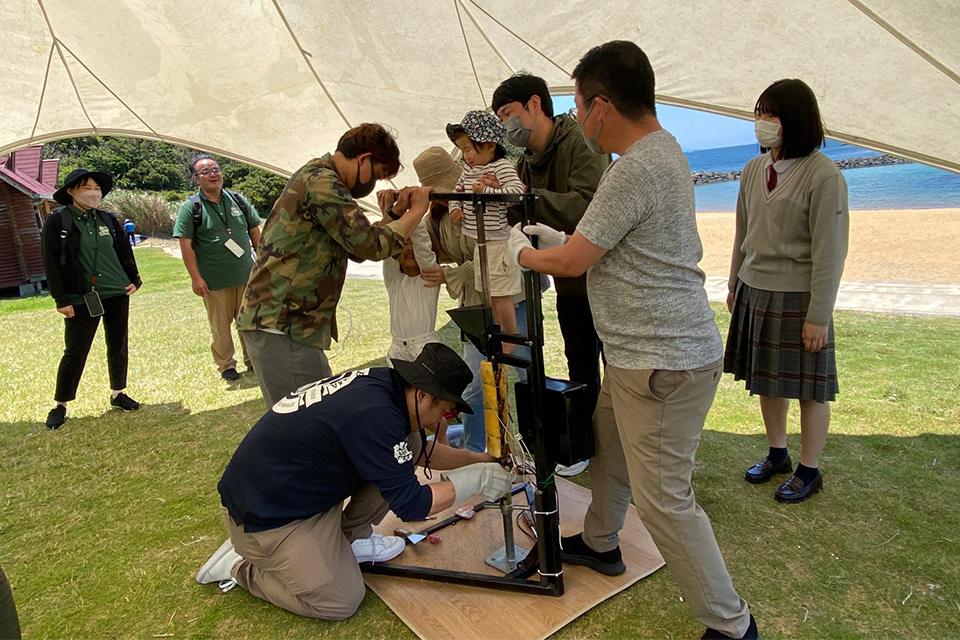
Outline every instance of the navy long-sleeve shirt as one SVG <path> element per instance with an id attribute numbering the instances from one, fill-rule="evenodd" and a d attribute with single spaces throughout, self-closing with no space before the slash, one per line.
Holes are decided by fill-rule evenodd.
<path id="1" fill-rule="evenodd" d="M 368 483 L 374 484 L 395 513 L 403 520 L 421 519 L 430 513 L 432 493 L 428 486 L 421 486 L 415 474 L 413 456 L 407 445 L 410 427 L 402 379 L 390 368 L 373 368 L 353 371 L 307 385 L 284 398 L 262 417 L 242 441 L 217 485 L 222 502 L 235 522 L 249 532 L 273 529 L 297 520 L 309 518 L 336 506 Z"/>

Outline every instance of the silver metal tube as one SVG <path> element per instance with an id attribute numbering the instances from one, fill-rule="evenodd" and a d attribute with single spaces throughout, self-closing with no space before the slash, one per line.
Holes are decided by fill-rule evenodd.
<path id="1" fill-rule="evenodd" d="M 504 526 L 505 558 L 508 566 L 515 567 L 516 559 L 515 543 L 513 525 L 513 502 L 512 495 L 508 492 L 500 501 L 500 509 L 502 514 Z"/>

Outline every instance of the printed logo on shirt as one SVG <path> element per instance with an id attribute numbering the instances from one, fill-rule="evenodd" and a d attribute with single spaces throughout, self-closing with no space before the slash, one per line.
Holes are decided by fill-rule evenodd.
<path id="1" fill-rule="evenodd" d="M 242 218 L 243 216 L 242 212 L 238 209 L 231 209 L 231 215 L 236 218 Z"/>
<path id="2" fill-rule="evenodd" d="M 341 390 L 357 379 L 369 374 L 369 368 L 360 370 L 346 372 L 337 376 L 310 383 L 299 388 L 275 404 L 272 408 L 275 413 L 286 414 L 295 412 L 302 407 L 307 408 Z"/>
<path id="3" fill-rule="evenodd" d="M 413 459 L 413 454 L 409 449 L 406 441 L 402 441 L 394 446 L 394 455 L 399 465 L 402 464 Z"/>
<path id="4" fill-rule="evenodd" d="M 98 225 L 98 230 L 99 236 L 109 236 L 110 232 L 108 228 L 104 227 L 99 227 Z"/>

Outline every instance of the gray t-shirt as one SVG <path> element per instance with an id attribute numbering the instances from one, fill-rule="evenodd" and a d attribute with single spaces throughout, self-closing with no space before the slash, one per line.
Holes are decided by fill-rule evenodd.
<path id="1" fill-rule="evenodd" d="M 705 275 L 698 267 L 703 251 L 696 223 L 694 191 L 689 166 L 675 138 L 664 129 L 644 136 L 606 170 L 595 195 L 577 228 L 587 240 L 608 251 L 587 273 L 588 296 L 597 332 L 603 343 L 606 360 L 613 366 L 633 370 L 655 369 L 678 370 L 695 369 L 715 362 L 722 356 L 722 341 L 704 287 Z"/>

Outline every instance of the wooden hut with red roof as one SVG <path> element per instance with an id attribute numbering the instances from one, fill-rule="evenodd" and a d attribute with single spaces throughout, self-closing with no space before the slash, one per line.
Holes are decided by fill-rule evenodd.
<path id="1" fill-rule="evenodd" d="M 40 230 L 45 219 L 56 204 L 51 197 L 56 189 L 59 166 L 59 160 L 43 160 L 41 156 L 42 146 L 38 145 L 0 156 L 0 290 L 18 288 L 20 295 L 38 292 L 45 277 L 41 251 Z"/>

